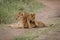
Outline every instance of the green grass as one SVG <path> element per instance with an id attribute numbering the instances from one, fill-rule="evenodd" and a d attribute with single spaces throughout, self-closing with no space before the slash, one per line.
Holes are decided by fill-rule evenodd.
<path id="1" fill-rule="evenodd" d="M 40 10 L 45 7 L 44 6 L 42 3 L 39 3 L 33 0 L 0 0 L 0 23 L 11 23 L 17 21 L 15 20 L 16 16 L 17 12 L 18 14 L 18 9 L 21 9 L 21 12 L 25 12 L 24 11 L 36 13 L 38 9 L 39 10 L 40 8 Z"/>
<path id="2" fill-rule="evenodd" d="M 20 37 L 13 39 L 16 40 L 32 40 L 33 38 L 22 36 L 24 37 Z"/>

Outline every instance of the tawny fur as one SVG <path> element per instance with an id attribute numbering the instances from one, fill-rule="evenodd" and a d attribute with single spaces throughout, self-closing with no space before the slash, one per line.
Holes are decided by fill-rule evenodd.
<path id="1" fill-rule="evenodd" d="M 27 16 L 27 21 L 29 28 L 31 28 L 35 27 L 35 14 L 29 14 L 28 18 Z"/>
<path id="2" fill-rule="evenodd" d="M 23 17 L 24 28 L 28 28 L 27 18 L 29 14 L 26 12 L 24 12 Z"/>

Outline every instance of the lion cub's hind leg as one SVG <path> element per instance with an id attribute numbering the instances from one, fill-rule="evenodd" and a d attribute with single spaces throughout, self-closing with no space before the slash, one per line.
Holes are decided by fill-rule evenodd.
<path id="1" fill-rule="evenodd" d="M 35 23 L 37 27 L 47 27 L 44 23 L 40 21 L 36 21 Z"/>

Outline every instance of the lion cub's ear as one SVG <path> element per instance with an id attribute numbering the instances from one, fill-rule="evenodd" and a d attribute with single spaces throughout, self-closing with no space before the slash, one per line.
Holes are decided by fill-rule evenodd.
<path id="1" fill-rule="evenodd" d="M 20 12 L 18 14 L 19 17 L 24 15 Z"/>

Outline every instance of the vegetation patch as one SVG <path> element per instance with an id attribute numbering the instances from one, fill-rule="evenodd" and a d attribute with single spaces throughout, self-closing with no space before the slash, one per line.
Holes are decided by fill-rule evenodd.
<path id="1" fill-rule="evenodd" d="M 7 23 L 5 24 L 9 23 L 16 22 L 15 18 L 17 13 L 18 13 L 18 9 L 21 9 L 21 12 L 27 11 L 28 12 L 33 12 L 33 13 L 37 12 L 38 9 L 40 9 L 44 8 L 44 5 L 41 3 L 39 3 L 33 0 L 0 0 L 0 23 Z"/>

